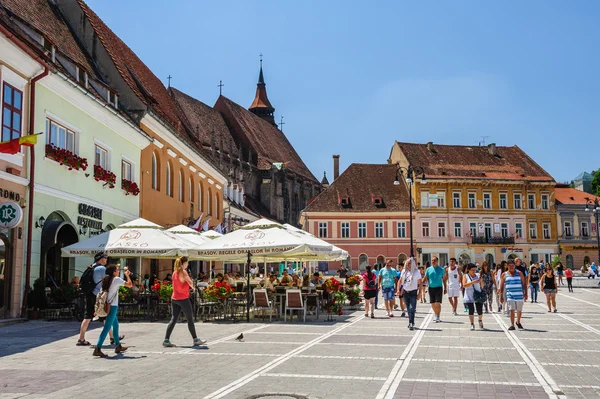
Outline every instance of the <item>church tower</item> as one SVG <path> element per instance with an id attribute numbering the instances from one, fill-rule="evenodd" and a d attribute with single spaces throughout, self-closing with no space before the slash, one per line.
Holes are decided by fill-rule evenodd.
<path id="1" fill-rule="evenodd" d="M 271 104 L 268 98 L 266 90 L 266 85 L 264 81 L 262 66 L 262 57 L 260 60 L 260 70 L 255 99 L 249 109 L 249 111 L 267 121 L 273 125 L 277 127 L 277 125 L 274 119 L 274 113 L 275 109 Z"/>

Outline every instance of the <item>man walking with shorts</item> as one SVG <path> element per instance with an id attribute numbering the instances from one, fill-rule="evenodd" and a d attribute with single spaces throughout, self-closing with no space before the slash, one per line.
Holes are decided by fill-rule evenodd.
<path id="1" fill-rule="evenodd" d="M 510 312 L 511 327 L 507 329 L 512 331 L 515 330 L 515 311 L 517 314 L 516 321 L 516 325 L 519 329 L 523 329 L 521 322 L 522 313 L 524 301 L 527 301 L 527 286 L 525 276 L 520 271 L 516 270 L 514 260 L 508 260 L 508 270 L 503 275 L 501 281 L 501 291 L 505 289 L 506 291 L 506 305 Z"/>
<path id="2" fill-rule="evenodd" d="M 379 288 L 381 292 L 382 290 L 386 311 L 389 318 L 393 317 L 393 313 L 395 301 L 395 297 L 396 279 L 397 274 L 396 270 L 392 268 L 392 261 L 388 260 L 386 263 L 385 268 L 382 269 L 379 274 Z"/>
<path id="3" fill-rule="evenodd" d="M 450 266 L 446 270 L 448 286 L 448 299 L 453 311 L 453 315 L 457 315 L 458 298 L 461 292 L 461 288 L 462 274 L 458 266 L 455 258 L 450 258 Z"/>
<path id="4" fill-rule="evenodd" d="M 438 265 L 438 257 L 432 257 L 432 266 L 427 268 L 425 272 L 424 282 L 428 283 L 431 307 L 435 315 L 435 322 L 437 323 L 441 322 L 440 316 L 442 299 L 447 290 L 447 276 L 444 269 Z"/>

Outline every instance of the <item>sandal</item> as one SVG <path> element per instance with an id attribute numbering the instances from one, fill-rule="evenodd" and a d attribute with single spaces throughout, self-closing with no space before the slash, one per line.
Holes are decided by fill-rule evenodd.
<path id="1" fill-rule="evenodd" d="M 85 340 L 78 340 L 76 346 L 87 346 L 91 345 L 90 342 L 89 342 Z"/>

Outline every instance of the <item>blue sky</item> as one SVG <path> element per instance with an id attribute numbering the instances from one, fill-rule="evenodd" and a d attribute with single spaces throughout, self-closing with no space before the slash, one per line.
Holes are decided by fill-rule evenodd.
<path id="1" fill-rule="evenodd" d="M 399 141 L 476 145 L 483 135 L 499 145 L 519 145 L 560 182 L 570 180 L 584 170 L 598 169 L 598 129 L 600 121 L 600 58 L 597 47 L 600 42 L 600 1 L 466 1 L 424 2 L 383 1 L 371 2 L 345 1 L 228 1 L 88 0 L 89 4 L 165 83 L 169 74 L 173 76 L 172 85 L 212 106 L 218 97 L 218 80 L 224 80 L 223 94 L 242 105 L 249 106 L 255 94 L 260 52 L 264 54 L 264 73 L 270 100 L 276 109 L 276 120 L 284 114 L 284 131 L 315 176 L 320 179 L 324 170 L 331 177 L 332 154 L 340 154 L 342 170 L 351 163 L 385 163 L 395 139 Z"/>

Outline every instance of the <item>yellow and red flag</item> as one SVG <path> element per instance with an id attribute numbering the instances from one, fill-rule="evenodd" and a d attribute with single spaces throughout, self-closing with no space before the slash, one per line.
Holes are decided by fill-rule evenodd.
<path id="1" fill-rule="evenodd" d="M 39 133 L 25 136 L 18 138 L 13 139 L 9 141 L 3 142 L 0 143 L 0 153 L 15 154 L 19 152 L 21 146 L 34 146 L 37 142 L 37 137 L 41 134 Z"/>

